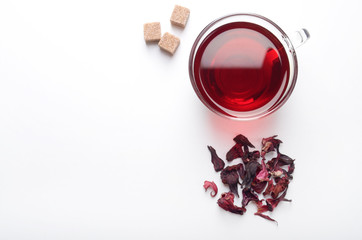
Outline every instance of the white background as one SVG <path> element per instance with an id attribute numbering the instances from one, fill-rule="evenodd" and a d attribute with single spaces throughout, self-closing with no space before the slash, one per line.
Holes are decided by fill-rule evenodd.
<path id="1" fill-rule="evenodd" d="M 74 0 L 40 1 L 0 0 L 0 240 L 22 239 L 294 239 L 362 239 L 361 149 L 362 125 L 361 77 L 362 61 L 362 14 L 360 1 L 260 1 L 197 1 L 193 0 L 167 1 Z M 193 42 L 203 27 L 216 18 L 235 12 L 257 13 L 269 17 L 289 34 L 305 26 L 310 32 L 312 38 L 297 50 L 299 65 L 299 77 L 295 90 L 287 103 L 274 114 L 260 120 L 248 122 L 237 122 L 216 116 L 203 106 L 192 89 L 188 75 L 188 56 Z M 213 145 L 222 158 L 233 144 L 232 137 L 243 132 L 259 149 L 261 138 L 276 134 L 284 141 L 280 150 L 296 159 L 296 170 L 287 195 L 293 202 L 282 202 L 271 215 L 279 225 L 253 215 L 257 208 L 251 203 L 244 217 L 223 211 L 203 188 L 203 180 L 214 180 L 222 193 L 227 190 L 212 167 L 206 145 Z M 162 32 L 168 31 L 180 37 L 181 44 L 173 57 L 161 51 L 156 44 L 145 44 L 143 37 L 143 22 L 161 21 Z M 181 30 L 170 25 L 169 19 L 175 3 L 191 8 L 191 15 L 186 28 Z"/>

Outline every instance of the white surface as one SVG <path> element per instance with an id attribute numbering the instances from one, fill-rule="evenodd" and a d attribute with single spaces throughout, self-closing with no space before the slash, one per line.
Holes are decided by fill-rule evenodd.
<path id="1" fill-rule="evenodd" d="M 160 1 L 83 1 L 79 0 L 57 1 L 19 1 L 1 0 L 0 5 L 0 240 L 27 239 L 288 239 L 362 239 L 362 226 L 361 159 L 360 155 L 362 128 L 361 74 L 362 52 L 361 5 L 359 1 Z M 263 15 L 273 20 L 289 33 L 304 27 L 310 31 L 311 39 L 298 49 L 299 77 L 295 90 L 288 102 L 276 113 L 261 120 L 249 122 L 237 122 L 221 118 L 208 111 L 196 97 L 188 78 L 188 54 L 197 35 L 207 23 L 216 18 L 233 12 L 251 12 Z M 279 226 L 254 215 L 255 208 L 251 203 L 245 216 L 234 215 L 220 209 L 202 186 L 204 180 L 214 180 L 222 192 L 226 190 L 219 179 L 219 175 L 213 171 L 206 145 L 213 145 L 222 157 L 232 145 L 232 137 L 241 132 L 260 148 L 260 139 L 277 133 L 284 142 L 280 150 L 296 158 L 296 170 L 287 197 L 293 199 L 292 203 L 281 203 L 271 216 L 278 220 Z M 161 21 L 162 32 L 169 31 L 181 38 L 181 45 L 173 57 L 161 52 L 156 45 L 145 45 L 143 38 L 143 22 Z M 190 18 L 185 30 L 174 28 L 168 22 L 175 3 L 191 8 Z"/>

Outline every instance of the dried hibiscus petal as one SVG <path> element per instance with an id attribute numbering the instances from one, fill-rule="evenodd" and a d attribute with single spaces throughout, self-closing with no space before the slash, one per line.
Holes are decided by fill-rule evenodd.
<path id="1" fill-rule="evenodd" d="M 280 193 L 287 189 L 289 183 L 289 179 L 287 177 L 283 177 L 278 179 L 276 185 L 272 187 L 271 191 L 271 195 L 273 199 L 277 198 Z"/>
<path id="2" fill-rule="evenodd" d="M 239 173 L 240 165 L 243 166 L 240 164 L 237 165 L 229 166 L 223 169 L 220 174 L 221 179 L 223 183 L 229 185 L 230 191 L 239 197 L 237 186 L 238 183 L 240 183 L 239 180 Z"/>
<path id="3" fill-rule="evenodd" d="M 275 135 L 267 138 L 263 138 L 262 141 L 262 150 L 261 155 L 264 159 L 265 154 L 272 151 L 277 151 L 278 154 L 279 152 L 279 146 L 282 141 L 278 139 L 276 139 L 277 135 Z"/>
<path id="4" fill-rule="evenodd" d="M 266 200 L 267 206 L 268 204 L 269 211 L 273 211 L 277 206 L 280 202 L 281 201 L 286 201 L 291 202 L 291 200 L 287 199 L 285 199 L 285 196 L 287 192 L 287 189 L 285 189 L 284 193 L 279 197 L 275 199 L 270 198 Z"/>
<path id="5" fill-rule="evenodd" d="M 266 186 L 268 182 L 266 181 L 262 181 L 262 182 L 256 179 L 254 179 L 253 183 L 252 181 L 251 187 L 255 192 L 259 194 L 262 193 Z"/>
<path id="6" fill-rule="evenodd" d="M 247 137 L 243 136 L 245 135 L 240 134 L 236 136 L 236 138 L 235 136 L 233 140 L 237 143 L 243 146 L 247 146 L 253 148 L 255 148 L 253 144 L 251 144 Z"/>
<path id="7" fill-rule="evenodd" d="M 294 164 L 294 159 L 293 159 L 288 156 L 284 154 L 280 154 L 279 156 L 278 163 L 279 166 L 288 165 L 292 164 L 293 162 Z"/>
<path id="8" fill-rule="evenodd" d="M 262 159 L 262 167 L 261 171 L 257 174 L 256 179 L 260 181 L 268 181 L 269 179 L 269 174 L 266 167 L 264 159 Z"/>
<path id="9" fill-rule="evenodd" d="M 242 202 L 242 206 L 244 207 L 251 201 L 259 202 L 259 198 L 258 198 L 257 194 L 256 194 L 250 189 L 243 189 L 242 194 L 243 197 Z"/>
<path id="10" fill-rule="evenodd" d="M 256 172 L 260 164 L 258 162 L 254 161 L 251 161 L 247 163 L 245 167 L 245 176 L 242 183 L 242 186 L 246 188 L 246 189 L 250 188 L 251 184 L 253 181 L 256 175 Z"/>
<path id="11" fill-rule="evenodd" d="M 234 197 L 233 193 L 229 192 L 227 193 L 223 193 L 217 202 L 220 207 L 227 211 L 238 214 L 242 215 L 246 210 L 244 207 L 239 207 L 235 205 L 234 204 Z"/>
<path id="12" fill-rule="evenodd" d="M 278 157 L 274 157 L 276 158 L 273 158 L 266 163 L 266 167 L 268 170 L 269 171 L 273 171 L 277 169 L 275 169 L 278 163 Z"/>
<path id="13" fill-rule="evenodd" d="M 217 155 L 216 151 L 213 147 L 209 146 L 208 147 L 208 148 L 211 154 L 211 162 L 213 163 L 215 171 L 217 172 L 222 170 L 224 168 L 225 164 L 223 160 Z"/>
<path id="14" fill-rule="evenodd" d="M 290 178 L 292 178 L 292 175 L 290 175 L 294 172 L 295 166 L 294 162 L 289 165 L 287 173 Z"/>
<path id="15" fill-rule="evenodd" d="M 277 221 L 268 216 L 264 214 L 263 213 L 267 211 L 271 211 L 270 210 L 268 205 L 263 205 L 262 200 L 258 202 L 257 203 L 257 209 L 258 209 L 256 213 L 253 214 L 256 215 L 268 220 L 276 222 Z"/>
<path id="16" fill-rule="evenodd" d="M 265 196 L 269 194 L 270 194 L 274 187 L 273 180 L 269 180 L 268 183 L 268 185 L 266 189 L 263 194 Z"/>
<path id="17" fill-rule="evenodd" d="M 209 181 L 204 181 L 204 185 L 203 186 L 205 189 L 206 192 L 208 188 L 211 187 L 213 191 L 211 192 L 210 193 L 211 197 L 215 197 L 217 195 L 218 189 L 216 184 L 212 181 L 211 182 Z"/>
<path id="18" fill-rule="evenodd" d="M 242 146 L 240 144 L 236 144 L 227 152 L 226 156 L 226 160 L 229 161 L 231 161 L 237 158 L 242 158 L 244 155 L 244 151 L 243 153 Z"/>

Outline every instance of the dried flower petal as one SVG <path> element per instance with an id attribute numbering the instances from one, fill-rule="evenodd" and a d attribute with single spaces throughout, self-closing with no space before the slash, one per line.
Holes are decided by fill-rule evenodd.
<path id="1" fill-rule="evenodd" d="M 222 170 L 223 169 L 225 165 L 224 161 L 220 158 L 218 156 L 215 149 L 213 147 L 209 146 L 208 147 L 208 148 L 211 154 L 211 162 L 213 163 L 215 171 L 217 172 Z"/>
<path id="2" fill-rule="evenodd" d="M 264 159 L 262 159 L 262 170 L 257 174 L 256 179 L 260 181 L 269 181 L 269 174 L 266 167 Z"/>
<path id="3" fill-rule="evenodd" d="M 294 161 L 293 163 L 292 163 L 289 165 L 287 173 L 290 178 L 292 178 L 291 174 L 293 174 L 295 167 Z"/>
<path id="4" fill-rule="evenodd" d="M 243 153 L 242 146 L 240 144 L 236 144 L 227 152 L 226 156 L 226 160 L 229 161 L 231 161 L 237 158 L 242 158 L 244 155 L 244 151 Z"/>
<path id="5" fill-rule="evenodd" d="M 246 188 L 246 189 L 250 188 L 251 184 L 254 179 L 256 175 L 256 172 L 260 164 L 258 162 L 254 161 L 251 161 L 246 164 L 245 169 L 246 173 L 242 183 L 242 186 Z"/>
<path id="6" fill-rule="evenodd" d="M 237 185 L 239 182 L 239 178 L 240 164 L 237 165 L 229 166 L 223 169 L 221 173 L 220 174 L 221 179 L 223 183 L 229 185 L 230 191 L 239 197 Z"/>
<path id="7" fill-rule="evenodd" d="M 273 186 L 271 190 L 271 195 L 273 199 L 277 198 L 280 193 L 287 189 L 289 183 L 289 179 L 287 177 L 283 177 L 278 179 L 276 185 Z"/>
<path id="8" fill-rule="evenodd" d="M 262 181 L 260 181 L 255 178 L 251 185 L 251 187 L 255 192 L 259 194 L 262 193 L 266 186 L 268 182 L 266 181 L 260 182 Z"/>
<path id="9" fill-rule="evenodd" d="M 267 211 L 271 211 L 269 206 L 267 205 L 263 205 L 263 200 L 262 200 L 258 202 L 257 203 L 257 209 L 258 209 L 256 213 L 253 214 L 256 215 L 268 220 L 276 222 L 277 221 L 268 216 L 264 214 L 263 213 Z"/>
<path id="10" fill-rule="evenodd" d="M 240 134 L 236 136 L 236 138 L 235 136 L 233 140 L 237 143 L 243 146 L 247 146 L 253 148 L 255 148 L 253 144 L 251 144 L 249 140 L 244 135 Z"/>
<path id="11" fill-rule="evenodd" d="M 293 162 L 294 164 L 294 159 L 293 159 L 288 156 L 284 154 L 280 154 L 279 156 L 278 163 L 279 166 L 288 165 L 292 164 Z"/>
<path id="12" fill-rule="evenodd" d="M 246 189 L 244 188 L 242 192 L 243 199 L 242 202 L 242 206 L 244 207 L 251 201 L 259 202 L 259 200 L 258 196 L 254 193 L 253 193 L 251 189 Z"/>
<path id="13" fill-rule="evenodd" d="M 242 180 L 244 179 L 246 173 L 245 172 L 244 165 L 241 163 L 238 164 L 234 166 L 238 166 L 236 168 L 239 175 Z"/>
<path id="14" fill-rule="evenodd" d="M 287 192 L 287 189 L 285 189 L 284 193 L 279 197 L 275 199 L 270 198 L 266 200 L 266 202 L 270 210 L 268 211 L 273 211 L 278 205 L 280 202 L 281 201 L 286 201 L 291 202 L 291 200 L 287 199 L 285 199 L 285 196 Z"/>
<path id="15" fill-rule="evenodd" d="M 278 157 L 274 157 L 276 158 L 273 158 L 267 162 L 266 163 L 266 168 L 269 170 L 267 171 L 272 171 L 276 170 L 275 168 L 277 165 L 278 161 Z"/>
<path id="16" fill-rule="evenodd" d="M 268 185 L 266 189 L 263 194 L 265 196 L 269 194 L 270 194 L 274 187 L 273 180 L 269 180 L 268 183 Z"/>
<path id="17" fill-rule="evenodd" d="M 247 210 L 243 207 L 239 207 L 235 205 L 234 204 L 234 197 L 233 193 L 229 192 L 227 193 L 223 193 L 217 202 L 220 207 L 227 211 L 238 214 L 243 215 L 243 213 Z"/>
<path id="18" fill-rule="evenodd" d="M 213 182 L 208 181 L 204 181 L 204 185 L 203 186 L 205 189 L 206 192 L 208 188 L 211 187 L 213 191 L 211 192 L 210 193 L 211 197 L 215 197 L 217 195 L 218 189 L 216 184 L 212 181 Z"/>
<path id="19" fill-rule="evenodd" d="M 278 154 L 279 152 L 279 146 L 282 141 L 278 139 L 276 139 L 277 135 L 275 135 L 267 138 L 263 138 L 262 141 L 262 150 L 261 155 L 264 159 L 265 154 L 272 151 L 277 151 Z"/>

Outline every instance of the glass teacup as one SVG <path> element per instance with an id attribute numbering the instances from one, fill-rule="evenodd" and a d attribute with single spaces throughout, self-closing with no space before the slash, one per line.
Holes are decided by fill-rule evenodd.
<path id="1" fill-rule="evenodd" d="M 244 120 L 256 119 L 270 114 L 280 108 L 287 100 L 295 87 L 298 71 L 298 65 L 295 48 L 303 44 L 309 37 L 308 31 L 304 29 L 298 30 L 292 41 L 281 28 L 270 20 L 262 16 L 254 14 L 234 14 L 217 19 L 204 28 L 196 39 L 191 51 L 189 61 L 189 69 L 190 79 L 194 89 L 201 101 L 211 110 L 217 114 L 231 119 Z"/>

